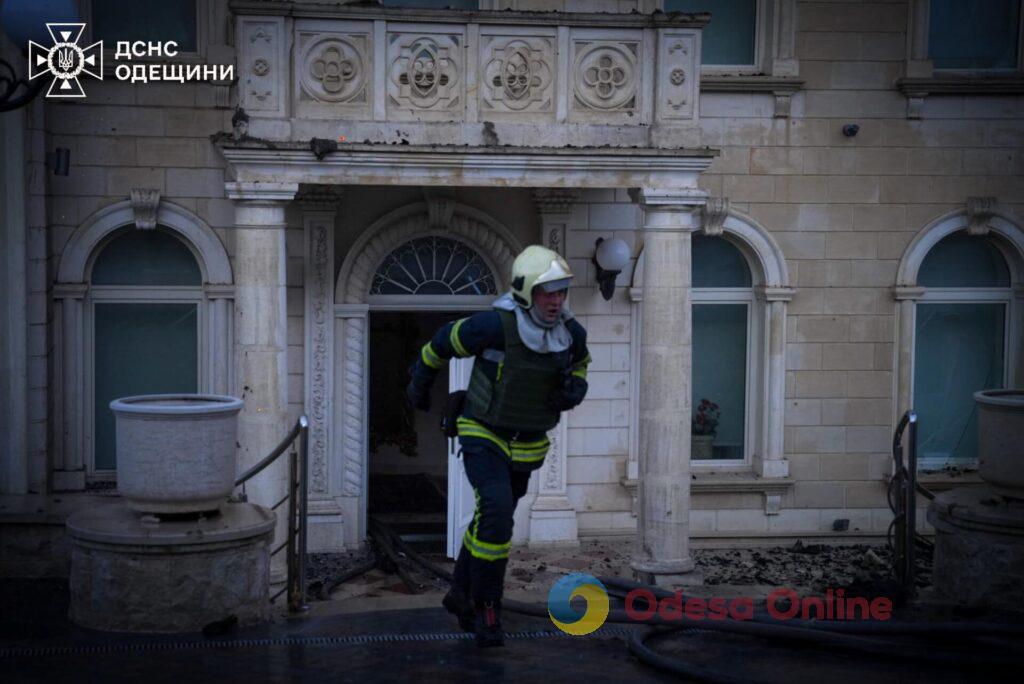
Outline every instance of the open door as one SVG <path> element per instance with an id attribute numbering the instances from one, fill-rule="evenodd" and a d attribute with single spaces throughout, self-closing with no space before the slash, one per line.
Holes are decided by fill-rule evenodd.
<path id="1" fill-rule="evenodd" d="M 466 475 L 460 452 L 459 439 L 453 438 L 448 440 L 448 474 L 447 553 L 450 558 L 456 558 L 465 532 L 473 517 L 475 506 L 473 490 Z M 452 359 L 449 365 L 449 392 L 464 390 L 468 388 L 474 357 L 462 359 Z"/>

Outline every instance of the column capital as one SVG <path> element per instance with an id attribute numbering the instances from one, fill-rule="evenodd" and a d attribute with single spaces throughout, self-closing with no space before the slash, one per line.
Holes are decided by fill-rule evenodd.
<path id="1" fill-rule="evenodd" d="M 637 189 L 631 189 L 630 194 L 634 202 L 645 209 L 669 211 L 692 211 L 699 207 L 703 207 L 707 202 L 709 194 L 706 190 L 695 188 L 667 189 L 642 187 Z"/>
<path id="2" fill-rule="evenodd" d="M 294 199 L 305 211 L 324 211 L 335 212 L 344 199 L 345 190 L 342 186 L 311 184 L 302 184 Z"/>
<path id="3" fill-rule="evenodd" d="M 243 201 L 264 204 L 275 204 L 279 202 L 288 202 L 295 198 L 299 187 L 298 183 L 260 182 L 238 181 L 227 181 L 225 185 L 225 193 L 230 200 Z"/>
<path id="4" fill-rule="evenodd" d="M 924 288 L 915 286 L 895 286 L 893 289 L 893 293 L 894 299 L 899 301 L 906 300 L 916 300 L 921 298 L 924 293 Z"/>

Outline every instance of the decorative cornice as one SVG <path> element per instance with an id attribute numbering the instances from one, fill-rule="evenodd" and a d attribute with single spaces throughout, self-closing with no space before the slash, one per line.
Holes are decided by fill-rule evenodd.
<path id="1" fill-rule="evenodd" d="M 709 12 L 687 13 L 680 12 L 643 14 L 525 11 L 503 10 L 464 10 L 374 6 L 367 3 L 343 5 L 326 3 L 279 0 L 233 0 L 229 6 L 234 15 L 270 15 L 309 18 L 356 19 L 370 20 L 389 19 L 394 21 L 455 24 L 475 23 L 484 25 L 488 24 L 632 28 L 702 28 L 712 19 Z"/>
<path id="2" fill-rule="evenodd" d="M 225 185 L 225 192 L 227 197 L 232 200 L 274 203 L 294 200 L 300 184 L 292 183 L 251 181 L 227 181 Z"/>
<path id="3" fill-rule="evenodd" d="M 1024 76 L 1017 75 L 1013 76 L 987 77 L 972 76 L 968 77 L 958 76 L 942 76 L 927 78 L 898 78 L 895 85 L 904 95 L 921 97 L 933 94 L 1019 94 L 1024 93 Z"/>
<path id="4" fill-rule="evenodd" d="M 136 228 L 144 230 L 154 229 L 157 222 L 157 214 L 160 202 L 160 191 L 156 189 L 134 188 L 130 190 L 129 198 Z"/>
<path id="5" fill-rule="evenodd" d="M 678 150 L 650 148 L 514 148 L 485 148 L 410 146 L 358 145 L 344 146 L 319 162 L 308 148 L 289 149 L 287 142 L 273 148 L 249 145 L 222 145 L 220 149 L 239 181 L 225 183 L 231 199 L 290 200 L 298 189 L 297 183 L 280 183 L 280 178 L 293 178 L 304 183 L 337 184 L 379 184 L 384 173 L 391 184 L 443 186 L 452 184 L 485 186 L 545 188 L 642 187 L 662 188 L 665 196 L 702 193 L 694 188 L 697 175 L 708 168 L 717 151 L 710 148 Z"/>
<path id="6" fill-rule="evenodd" d="M 708 199 L 708 192 L 697 188 L 670 189 L 643 187 L 631 189 L 630 196 L 636 203 L 642 206 L 663 209 L 691 210 L 695 207 L 699 207 L 705 205 Z"/>

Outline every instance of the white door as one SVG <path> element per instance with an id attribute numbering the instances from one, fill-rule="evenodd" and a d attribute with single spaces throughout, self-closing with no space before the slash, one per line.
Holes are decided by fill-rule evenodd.
<path id="1" fill-rule="evenodd" d="M 459 439 L 453 438 L 448 440 L 448 503 L 447 526 L 447 553 L 450 558 L 456 558 L 465 532 L 473 517 L 475 505 L 473 490 L 467 478 L 462 459 L 459 454 Z M 449 365 L 449 392 L 468 389 L 474 357 L 462 359 L 452 359 Z"/>

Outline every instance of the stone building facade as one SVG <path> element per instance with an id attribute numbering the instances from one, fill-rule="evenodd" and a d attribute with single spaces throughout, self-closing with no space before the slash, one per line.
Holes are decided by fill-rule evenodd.
<path id="1" fill-rule="evenodd" d="M 592 357 L 589 398 L 556 429 L 553 451 L 517 512 L 516 541 L 541 544 L 643 532 L 660 559 L 686 559 L 686 536 L 712 544 L 790 536 L 878 537 L 891 522 L 885 494 L 894 426 L 905 409 L 918 408 L 922 424 L 972 426 L 963 395 L 975 385 L 1024 386 L 1024 100 L 1017 44 L 1012 69 L 966 72 L 935 51 L 943 27 L 928 0 L 852 1 L 752 0 L 723 15 L 743 23 L 751 45 L 738 64 L 701 63 L 716 14 L 664 14 L 672 0 L 480 0 L 479 10 L 282 2 L 198 0 L 195 49 L 180 60 L 235 65 L 234 82 L 134 83 L 117 80 L 84 81 L 87 98 L 62 103 L 42 98 L 2 116 L 5 255 L 4 493 L 82 492 L 113 476 L 108 462 L 97 460 L 100 315 L 124 326 L 112 304 L 159 303 L 191 307 L 194 389 L 245 397 L 239 436 L 240 468 L 267 454 L 302 411 L 311 418 L 311 542 L 316 550 L 352 548 L 364 538 L 368 501 L 372 318 L 381 312 L 468 312 L 484 306 L 490 293 L 397 295 L 382 283 L 392 256 L 426 238 L 467 250 L 500 293 L 516 250 L 539 241 L 565 254 L 578 276 L 568 301 L 588 331 Z M 105 248 L 152 226 L 186 246 L 202 277 L 186 283 L 118 279 L 117 253 L 128 259 L 145 245 Z M 689 436 L 696 386 L 723 391 L 722 431 L 739 436 L 694 459 Z M 938 436 L 926 462 L 933 487 L 972 480 L 971 439 Z M 634 257 L 608 302 L 598 292 L 592 258 L 598 238 L 625 239 Z M 262 477 L 249 498 L 270 503 L 283 488 L 280 470 Z M 964 341 L 965 368 L 954 368 L 932 340 Z M 53 175 L 45 156 L 57 147 L 71 150 L 70 175 Z M 934 392 L 956 392 L 959 409 L 937 408 Z M 235 107 L 249 117 L 243 131 Z"/>

